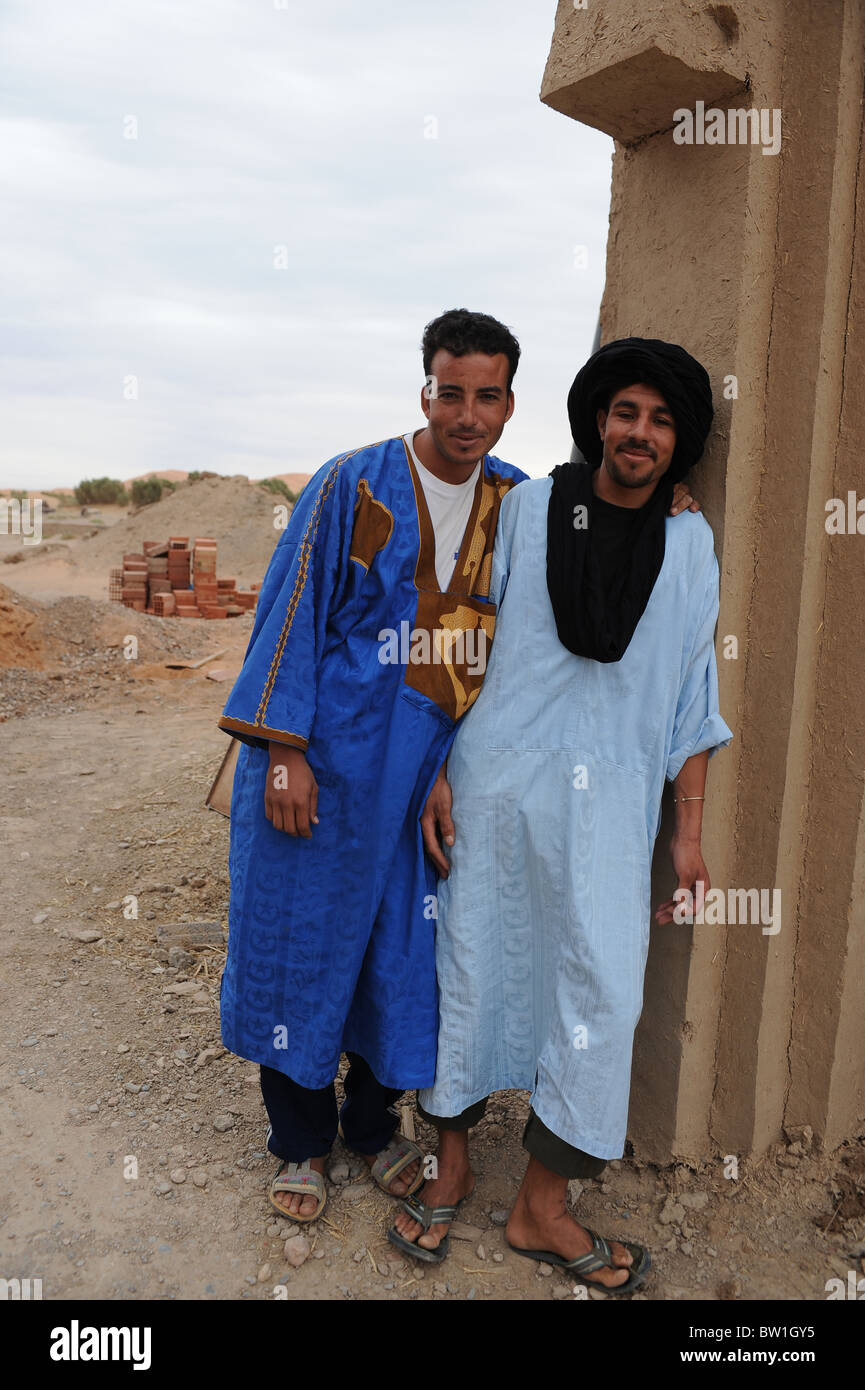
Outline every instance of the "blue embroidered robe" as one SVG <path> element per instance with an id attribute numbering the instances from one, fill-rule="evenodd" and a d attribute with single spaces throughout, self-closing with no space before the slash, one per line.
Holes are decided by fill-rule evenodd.
<path id="1" fill-rule="evenodd" d="M 383 1086 L 406 1089 L 429 1085 L 434 1078 L 438 1008 L 435 968 L 435 872 L 423 852 L 419 815 L 460 719 L 478 695 L 497 610 L 489 600 L 493 545 L 501 498 L 526 475 L 492 456 L 485 457 L 449 590 L 440 592 L 435 572 L 435 538 L 419 479 L 401 436 L 329 460 L 303 490 L 268 567 L 243 668 L 219 724 L 242 741 L 232 793 L 230 853 L 231 886 L 228 957 L 221 992 L 222 1040 L 236 1054 L 280 1070 L 305 1087 L 322 1088 L 334 1078 L 342 1050 L 362 1054 Z M 319 788 L 318 823 L 307 840 L 274 828 L 264 814 L 269 739 L 304 750 Z"/>

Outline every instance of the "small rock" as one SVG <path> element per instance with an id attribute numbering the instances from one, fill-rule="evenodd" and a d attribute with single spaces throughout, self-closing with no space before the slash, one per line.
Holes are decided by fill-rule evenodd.
<path id="1" fill-rule="evenodd" d="M 193 1184 L 198 1188 L 205 1188 L 208 1181 L 207 1171 L 201 1168 L 197 1168 L 192 1171 L 191 1176 Z"/>
<path id="2" fill-rule="evenodd" d="M 179 1168 L 171 1171 L 170 1176 L 172 1182 L 179 1185 L 180 1184 L 185 1183 L 187 1175 L 185 1170 Z"/>
<path id="3" fill-rule="evenodd" d="M 482 1260 L 486 1260 L 486 1252 L 485 1248 L 482 1243 L 477 1246 L 476 1253 L 477 1257 Z"/>
<path id="4" fill-rule="evenodd" d="M 455 1239 L 468 1241 L 474 1243 L 481 1239 L 485 1232 L 479 1227 L 460 1221 L 453 1221 L 449 1228 L 451 1236 Z"/>
<path id="5" fill-rule="evenodd" d="M 171 1184 L 163 1181 L 156 1184 L 156 1192 L 161 1195 L 164 1195 L 173 1190 Z"/>
<path id="6" fill-rule="evenodd" d="M 213 1121 L 213 1129 L 220 1133 L 229 1131 L 235 1126 L 234 1116 L 224 1113 L 216 1116 Z"/>
<path id="7" fill-rule="evenodd" d="M 504 1255 L 500 1252 L 494 1252 L 492 1256 L 493 1261 L 497 1263 L 502 1263 L 504 1259 Z"/>
<path id="8" fill-rule="evenodd" d="M 257 1275 L 257 1282 L 262 1284 L 267 1282 L 271 1277 L 271 1265 L 268 1263 L 264 1263 L 260 1268 Z"/>
<path id="9" fill-rule="evenodd" d="M 210 1046 L 201 1051 L 195 1061 L 195 1068 L 197 1069 L 225 1055 L 225 1049 L 218 1046 Z"/>
<path id="10" fill-rule="evenodd" d="M 130 1050 L 130 1044 L 122 1043 L 117 1046 L 117 1052 L 121 1054 L 127 1054 Z"/>
<path id="11" fill-rule="evenodd" d="M 129 1081 L 124 1084 L 124 1088 L 128 1093 L 137 1094 L 141 1092 L 143 1083 L 137 1083 Z"/>
<path id="12" fill-rule="evenodd" d="M 570 1289 L 565 1285 L 558 1283 L 552 1289 L 552 1297 L 557 1300 L 560 1300 L 568 1298 L 570 1294 Z"/>
<path id="13" fill-rule="evenodd" d="M 495 1211 L 490 1212 L 490 1220 L 494 1226 L 506 1226 L 510 1212 L 504 1209 L 500 1209 Z"/>
<path id="14" fill-rule="evenodd" d="M 360 1201 L 371 1194 L 373 1190 L 373 1184 L 370 1182 L 362 1182 L 345 1188 L 342 1195 L 345 1200 L 351 1203 L 355 1203 Z"/>
<path id="15" fill-rule="evenodd" d="M 685 1217 L 685 1209 L 677 1200 L 672 1193 L 668 1194 L 663 1207 L 659 1215 L 659 1220 L 662 1225 L 677 1224 L 681 1224 Z"/>
<path id="16" fill-rule="evenodd" d="M 786 1151 L 782 1151 L 777 1158 L 778 1165 L 787 1168 L 795 1168 L 799 1166 L 800 1159 L 790 1152 Z"/>
<path id="17" fill-rule="evenodd" d="M 681 1242 L 680 1249 L 682 1253 L 688 1257 L 694 1256 L 694 1247 L 690 1240 L 685 1240 Z"/>
<path id="18" fill-rule="evenodd" d="M 707 1193 L 688 1193 L 684 1194 L 679 1194 L 677 1200 L 680 1205 L 690 1210 L 695 1211 L 703 1210 L 708 1205 L 709 1197 Z"/>
<path id="19" fill-rule="evenodd" d="M 194 964 L 194 956 L 179 946 L 170 946 L 168 953 L 169 958 L 168 963 L 170 966 L 179 970 L 185 970 Z"/>
<path id="20" fill-rule="evenodd" d="M 276 1223 L 267 1226 L 266 1234 L 271 1237 L 277 1237 L 280 1233 L 280 1226 Z"/>
<path id="21" fill-rule="evenodd" d="M 448 1288 L 446 1284 L 436 1280 L 433 1285 L 434 1292 L 441 1295 L 446 1295 L 448 1291 Z"/>
<path id="22" fill-rule="evenodd" d="M 289 1237 L 285 1242 L 284 1249 L 284 1257 L 291 1267 L 298 1268 L 306 1261 L 312 1251 L 309 1242 L 305 1236 L 299 1233 Z"/>
<path id="23" fill-rule="evenodd" d="M 32 917 L 32 924 L 39 925 L 46 921 L 50 914 L 50 910 L 46 909 L 38 912 Z"/>
<path id="24" fill-rule="evenodd" d="M 727 1301 L 740 1299 L 742 1287 L 741 1282 L 738 1278 L 734 1278 L 721 1283 L 718 1288 L 717 1295 L 719 1299 Z"/>
<path id="25" fill-rule="evenodd" d="M 39 1040 L 37 1036 L 31 1036 L 21 1041 L 19 1045 L 22 1047 L 31 1047 L 37 1045 Z"/>
<path id="26" fill-rule="evenodd" d="M 336 1184 L 341 1184 L 347 1182 L 349 1178 L 349 1171 L 348 1164 L 344 1162 L 338 1161 L 331 1166 L 329 1170 L 329 1178 Z"/>
<path id="27" fill-rule="evenodd" d="M 594 1300 L 607 1300 L 608 1295 L 598 1287 L 591 1285 L 588 1290 L 588 1297 Z"/>
<path id="28" fill-rule="evenodd" d="M 544 1262 L 539 1262 L 537 1266 L 536 1273 L 543 1277 L 550 1277 L 553 1273 L 553 1267 Z"/>
<path id="29" fill-rule="evenodd" d="M 505 1132 L 504 1128 L 499 1124 L 493 1122 L 486 1126 L 484 1133 L 491 1139 L 501 1139 Z"/>
<path id="30" fill-rule="evenodd" d="M 354 1254 L 352 1258 L 355 1263 L 359 1263 L 365 1259 L 366 1255 L 366 1247 L 360 1247 Z"/>
<path id="31" fill-rule="evenodd" d="M 68 929 L 68 936 L 75 940 L 86 944 L 90 944 L 102 940 L 102 933 L 93 929 Z"/>
<path id="32" fill-rule="evenodd" d="M 201 988 L 200 982 L 196 980 L 189 980 L 177 983 L 163 987 L 163 994 L 181 996 L 194 994 L 198 993 Z"/>
<path id="33" fill-rule="evenodd" d="M 785 1129 L 786 1136 L 790 1142 L 791 1149 L 798 1154 L 799 1148 L 805 1153 L 810 1153 L 813 1148 L 814 1140 L 813 1128 L 809 1125 L 803 1125 Z"/>

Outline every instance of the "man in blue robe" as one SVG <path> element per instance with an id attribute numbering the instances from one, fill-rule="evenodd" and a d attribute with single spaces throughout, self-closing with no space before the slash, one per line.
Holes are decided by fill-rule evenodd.
<path id="1" fill-rule="evenodd" d="M 425 428 L 342 454 L 327 462 L 305 487 L 270 561 L 244 663 L 219 725 L 242 741 L 231 803 L 229 946 L 221 993 L 222 1035 L 228 1049 L 261 1065 L 262 1090 L 270 1121 L 269 1147 L 283 1162 L 271 1189 L 271 1202 L 296 1220 L 311 1220 L 324 1208 L 324 1163 L 340 1124 L 347 1146 L 364 1156 L 383 1190 L 402 1196 L 421 1181 L 419 1149 L 391 1142 L 397 1121 L 393 1105 L 403 1090 L 433 1084 L 438 1006 L 434 955 L 435 873 L 424 853 L 419 817 L 460 719 L 479 694 L 497 610 L 489 598 L 493 546 L 501 501 L 526 474 L 490 454 L 514 408 L 512 385 L 520 348 L 509 330 L 487 315 L 454 309 L 428 325 L 423 338 Z M 339 1117 L 333 1083 L 343 1051 L 351 1061 Z"/>
<path id="2" fill-rule="evenodd" d="M 436 956 L 442 998 L 436 1081 L 419 1096 L 419 1109 L 439 1130 L 438 1176 L 405 1205 L 388 1235 L 400 1249 L 433 1263 L 445 1257 L 456 1206 L 474 1190 L 467 1139 L 493 1091 L 515 1088 L 533 1093 L 523 1142 L 531 1157 L 505 1233 L 513 1249 L 619 1293 L 639 1287 L 651 1262 L 642 1246 L 608 1241 L 578 1224 L 565 1206 L 569 1179 L 594 1177 L 624 1152 L 633 1034 L 639 1016 L 649 935 L 651 861 L 665 777 L 675 788 L 676 827 L 671 849 L 679 888 L 700 894 L 710 883 L 701 848 L 702 807 L 708 757 L 732 737 L 718 710 L 714 631 L 718 608 L 718 572 L 710 529 L 701 515 L 669 516 L 673 486 L 701 455 L 713 417 L 706 370 L 681 348 L 655 340 L 626 339 L 603 346 L 577 376 L 568 401 L 573 435 L 586 460 L 520 486 L 501 508 L 490 595 L 500 608 L 496 639 L 483 689 L 469 718 L 462 725 L 422 817 L 428 850 L 440 869 Z M 658 908 L 658 921 L 672 921 L 673 900 Z"/>

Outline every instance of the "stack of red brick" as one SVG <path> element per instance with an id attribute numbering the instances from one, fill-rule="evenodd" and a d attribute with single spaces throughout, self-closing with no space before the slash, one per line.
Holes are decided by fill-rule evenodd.
<path id="1" fill-rule="evenodd" d="M 216 619 L 238 616 L 255 608 L 261 584 L 254 584 L 249 591 L 237 590 L 236 579 L 217 578 L 217 542 L 212 538 L 196 538 L 191 548 L 189 537 L 172 536 L 164 543 L 144 541 L 142 553 L 124 555 L 122 571 L 111 570 L 109 597 L 120 599 L 127 607 L 158 616 L 202 617 Z"/>

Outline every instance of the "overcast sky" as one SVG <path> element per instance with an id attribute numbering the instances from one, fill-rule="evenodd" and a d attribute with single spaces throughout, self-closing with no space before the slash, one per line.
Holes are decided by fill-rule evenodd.
<path id="1" fill-rule="evenodd" d="M 524 353 L 516 381 L 517 408 L 496 451 L 534 475 L 546 474 L 570 449 L 564 401 L 573 375 L 590 351 L 603 286 L 612 140 L 545 108 L 537 99 L 553 27 L 556 0 L 440 0 L 431 6 L 406 0 L 64 0 L 4 0 L 0 17 L 0 170 L 4 199 L 0 486 L 70 486 L 85 476 L 127 477 L 157 468 L 205 469 L 253 476 L 312 471 L 335 453 L 420 425 L 422 325 L 446 308 L 461 306 L 493 313 L 516 331 Z M 577 246 L 587 247 L 587 266 L 575 265 Z"/>

